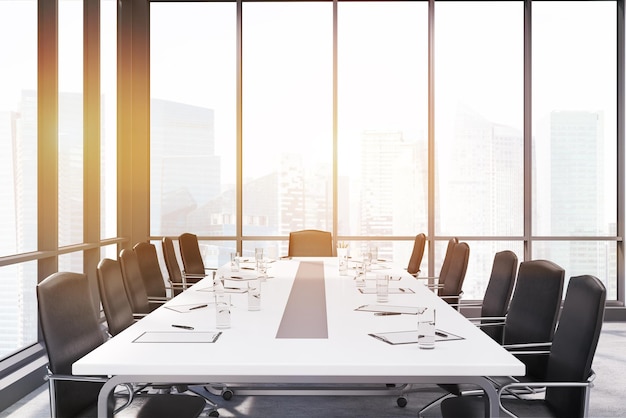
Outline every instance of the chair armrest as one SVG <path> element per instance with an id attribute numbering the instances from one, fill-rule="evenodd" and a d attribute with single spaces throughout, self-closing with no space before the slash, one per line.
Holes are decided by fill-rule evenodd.
<path id="1" fill-rule="evenodd" d="M 44 378 L 45 380 L 56 381 L 71 381 L 94 382 L 98 382 L 102 383 L 108 381 L 108 378 L 104 376 L 92 376 L 70 375 L 48 373 Z"/>
<path id="2" fill-rule="evenodd" d="M 506 349 L 513 350 L 525 348 L 547 348 L 551 347 L 552 343 L 553 342 L 536 342 L 534 343 L 529 343 L 507 344 L 502 346 Z M 519 353 L 516 350 L 515 353 Z M 540 350 L 543 351 L 547 351 L 545 350 Z"/>
<path id="3" fill-rule="evenodd" d="M 183 276 L 186 278 L 203 278 L 207 276 L 206 274 L 191 274 L 183 272 Z"/>
<path id="4" fill-rule="evenodd" d="M 446 299 L 461 299 L 462 295 L 463 295 L 463 291 L 462 291 L 457 295 L 449 295 L 437 296 L 440 298 L 445 300 Z"/>
<path id="5" fill-rule="evenodd" d="M 148 301 L 154 303 L 166 303 L 171 298 L 163 297 L 148 297 Z"/>
<path id="6" fill-rule="evenodd" d="M 439 280 L 439 276 L 418 276 L 420 277 L 416 277 L 416 279 L 421 280 Z"/>

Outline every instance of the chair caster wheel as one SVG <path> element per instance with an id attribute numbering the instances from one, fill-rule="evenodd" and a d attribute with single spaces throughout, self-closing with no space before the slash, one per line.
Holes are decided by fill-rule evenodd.
<path id="1" fill-rule="evenodd" d="M 222 391 L 222 395 L 221 395 L 224 400 L 228 400 L 232 399 L 233 395 L 233 391 L 228 389 L 226 389 Z"/>
<path id="2" fill-rule="evenodd" d="M 402 408 L 404 408 L 407 404 L 408 402 L 406 398 L 404 397 L 399 397 L 397 400 L 397 405 Z"/>
<path id="3" fill-rule="evenodd" d="M 208 416 L 211 417 L 219 417 L 219 412 L 216 410 L 214 410 L 210 412 Z"/>

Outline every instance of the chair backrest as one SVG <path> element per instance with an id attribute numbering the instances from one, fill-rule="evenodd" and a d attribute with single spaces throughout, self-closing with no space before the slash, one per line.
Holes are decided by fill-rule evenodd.
<path id="1" fill-rule="evenodd" d="M 98 322 L 98 313 L 91 299 L 87 277 L 83 274 L 67 272 L 57 272 L 46 278 L 37 286 L 38 314 L 44 341 L 47 351 L 50 371 L 55 374 L 71 375 L 73 363 L 103 343 L 105 339 Z M 56 415 L 65 417 L 78 415 L 86 409 L 92 406 L 103 383 L 64 381 L 54 381 L 54 402 Z"/>
<path id="2" fill-rule="evenodd" d="M 564 270 L 556 264 L 547 260 L 533 260 L 520 263 L 517 280 L 506 317 L 503 340 L 504 344 L 536 343 L 552 341 L 562 299 L 564 279 Z M 519 358 L 526 366 L 526 375 L 534 379 L 544 379 L 547 365 L 547 356 L 538 356 L 524 355 Z"/>
<path id="3" fill-rule="evenodd" d="M 146 241 L 137 243 L 133 248 L 133 250 L 136 254 L 138 263 L 148 297 L 157 297 L 162 298 L 166 297 L 166 289 L 163 274 L 159 263 L 158 254 L 155 245 Z"/>
<path id="4" fill-rule="evenodd" d="M 420 268 L 424 253 L 426 238 L 425 233 L 420 233 L 415 237 L 414 244 L 411 256 L 407 268 L 407 272 L 412 275 L 416 275 L 420 272 Z"/>
<path id="5" fill-rule="evenodd" d="M 469 245 L 464 241 L 454 245 L 454 246 L 443 286 L 438 291 L 438 296 L 446 296 L 445 300 L 451 304 L 458 304 L 468 264 L 470 250 Z"/>
<path id="6" fill-rule="evenodd" d="M 316 257 L 328 257 L 333 256 L 332 234 L 330 232 L 318 230 L 302 230 L 298 231 L 290 232 L 289 243 L 288 256 L 297 257 L 305 257 L 309 256 Z"/>
<path id="7" fill-rule="evenodd" d="M 126 291 L 127 297 L 130 303 L 133 313 L 145 314 L 150 312 L 151 308 L 149 302 L 146 289 L 143 280 L 136 253 L 131 249 L 123 249 L 120 253 L 119 258 L 122 274 L 123 281 Z"/>
<path id="8" fill-rule="evenodd" d="M 554 337 L 548 361 L 546 380 L 552 382 L 564 381 L 569 382 L 585 382 L 591 374 L 591 368 L 602 326 L 606 297 L 606 288 L 595 276 L 585 275 L 570 278 L 559 322 Z M 587 396 L 582 388 L 564 388 L 548 387 L 545 394 L 546 401 L 560 417 L 585 417 Z"/>
<path id="9" fill-rule="evenodd" d="M 488 283 L 487 288 L 484 294 L 481 311 L 481 317 L 504 317 L 507 311 L 514 286 L 518 267 L 518 259 L 515 253 L 508 250 L 496 252 L 493 262 L 491 274 Z M 503 327 L 495 326 L 486 326 L 481 329 L 496 341 L 502 345 Z M 482 319 L 481 323 L 485 324 L 490 321 Z"/>
<path id="10" fill-rule="evenodd" d="M 185 274 L 200 275 L 206 275 L 205 268 L 199 246 L 198 238 L 195 234 L 187 233 L 183 233 L 178 237 L 180 251 L 183 264 L 183 267 Z"/>
<path id="11" fill-rule="evenodd" d="M 172 285 L 172 292 L 174 296 L 182 292 L 181 286 L 183 282 L 182 273 L 177 258 L 172 238 L 167 237 L 163 237 L 162 242 L 163 254 L 165 263 L 169 276 L 169 280 Z"/>
<path id="12" fill-rule="evenodd" d="M 443 262 L 440 270 L 438 282 L 439 285 L 444 285 L 452 259 L 453 252 L 456 245 L 459 243 L 458 238 L 454 237 L 449 240 Z"/>
<path id="13" fill-rule="evenodd" d="M 97 267 L 97 278 L 101 301 L 107 322 L 109 333 L 114 336 L 128 327 L 134 322 L 133 311 L 127 296 L 123 280 L 120 264 L 118 260 L 104 258 L 99 263 Z"/>

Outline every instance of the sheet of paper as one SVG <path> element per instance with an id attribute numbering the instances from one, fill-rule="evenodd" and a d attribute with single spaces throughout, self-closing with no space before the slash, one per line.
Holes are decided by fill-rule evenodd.
<path id="1" fill-rule="evenodd" d="M 208 306 L 213 305 L 213 302 L 209 303 L 199 303 L 195 304 L 177 305 L 165 305 L 165 308 L 181 313 L 192 312 L 199 309 L 206 309 Z"/>
<path id="2" fill-rule="evenodd" d="M 410 330 L 408 331 L 387 332 L 381 333 L 372 333 L 368 335 L 392 345 L 417 343 L 418 335 L 417 330 Z M 435 332 L 435 341 L 438 342 L 460 340 L 464 339 L 463 337 L 438 329 Z"/>
<path id="3" fill-rule="evenodd" d="M 237 287 L 231 287 L 225 286 L 224 288 L 224 292 L 227 293 L 245 293 L 247 292 L 247 288 Z M 195 289 L 196 291 L 207 292 L 214 292 L 214 288 L 212 287 L 204 287 L 206 288 Z"/>
<path id="4" fill-rule="evenodd" d="M 408 288 L 391 288 L 391 286 L 388 290 L 390 294 L 411 294 L 415 292 L 412 289 Z M 372 288 L 369 287 L 365 288 L 359 288 L 359 291 L 363 294 L 375 294 L 377 293 L 376 288 L 370 287 Z"/>
<path id="5" fill-rule="evenodd" d="M 166 331 L 160 332 L 154 331 L 156 332 L 145 332 L 133 341 L 133 343 L 213 343 L 217 341 L 221 334 L 221 332 L 207 332 L 185 331 Z"/>
<path id="6" fill-rule="evenodd" d="M 373 312 L 391 312 L 405 314 L 411 314 L 416 315 L 421 312 L 425 309 L 424 307 L 406 306 L 398 306 L 382 304 L 371 304 L 367 305 L 362 305 L 354 310 L 360 311 Z"/>

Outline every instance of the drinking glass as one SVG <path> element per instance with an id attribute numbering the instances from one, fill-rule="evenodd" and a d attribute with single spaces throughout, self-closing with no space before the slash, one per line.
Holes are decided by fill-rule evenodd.
<path id="1" fill-rule="evenodd" d="M 418 336 L 418 346 L 422 349 L 433 349 L 435 346 L 435 328 L 436 324 L 435 317 L 435 309 L 431 307 L 427 307 L 418 313 L 418 322 L 417 326 Z"/>
<path id="2" fill-rule="evenodd" d="M 216 328 L 221 329 L 230 328 L 231 316 L 230 307 L 231 309 L 231 303 L 230 294 L 220 292 L 216 292 L 215 295 L 216 317 Z"/>

